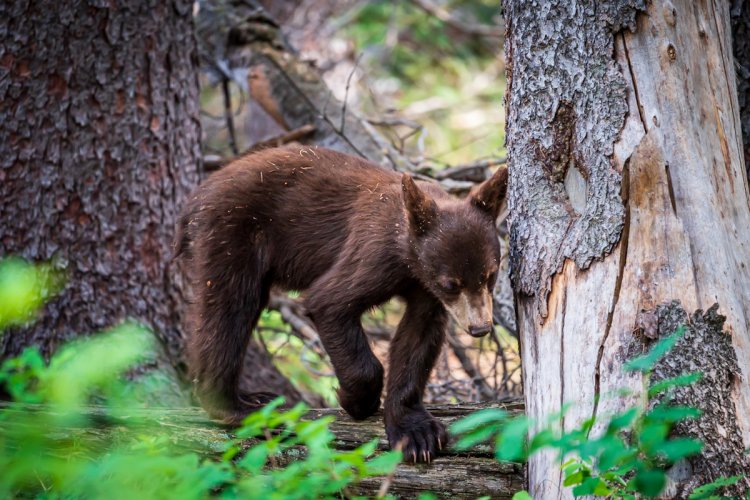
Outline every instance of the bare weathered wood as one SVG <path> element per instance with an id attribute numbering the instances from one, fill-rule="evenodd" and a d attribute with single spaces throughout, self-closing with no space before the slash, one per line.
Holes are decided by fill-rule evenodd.
<path id="1" fill-rule="evenodd" d="M 729 26 L 729 4 L 721 1 L 656 1 L 648 2 L 506 2 L 506 52 L 509 66 L 508 129 L 512 258 L 522 346 L 525 396 L 529 415 L 540 419 L 558 412 L 564 402 L 576 403 L 559 424 L 566 429 L 593 415 L 605 415 L 639 401 L 637 395 L 628 401 L 606 396 L 623 387 L 643 395 L 644 378 L 621 371 L 625 360 L 642 351 L 649 337 L 658 335 L 656 307 L 678 299 L 689 317 L 718 303 L 727 335 L 712 338 L 730 340 L 739 372 L 729 371 L 723 411 L 734 427 L 707 412 L 701 424 L 713 446 L 681 476 L 674 471 L 675 490 L 737 470 L 750 471 L 741 458 L 744 445 L 729 437 L 736 431 L 750 444 L 750 318 L 746 307 L 750 300 L 750 201 L 744 164 Z M 561 487 L 560 464 L 548 453 L 529 462 L 529 489 L 535 498 L 569 498 L 570 492 Z M 690 371 L 696 357 L 718 372 L 725 359 L 712 354 L 715 346 L 705 345 L 693 334 L 689 350 L 671 352 L 666 361 L 678 371 Z M 694 398 L 690 404 L 710 406 L 712 402 Z"/>
<path id="2" fill-rule="evenodd" d="M 486 446 L 478 446 L 470 451 L 458 452 L 449 448 L 431 464 L 411 465 L 399 464 L 389 488 L 389 493 L 406 498 L 414 497 L 423 491 L 431 491 L 445 498 L 474 498 L 485 495 L 500 499 L 509 498 L 523 487 L 523 465 L 511 463 L 499 463 L 493 458 L 491 449 Z M 219 457 L 224 450 L 222 444 L 232 437 L 231 431 L 208 419 L 203 411 L 197 408 L 131 410 L 115 415 L 100 406 L 86 409 L 88 415 L 98 423 L 96 427 L 71 427 L 64 429 L 46 429 L 53 439 L 68 439 L 78 437 L 105 444 L 127 432 L 142 429 L 152 435 L 156 433 L 164 435 L 174 450 L 195 453 L 208 458 Z M 353 421 L 340 409 L 310 410 L 305 418 L 313 419 L 332 414 L 336 419 L 329 427 L 336 437 L 334 443 L 337 449 L 349 450 L 377 438 L 379 451 L 388 449 L 382 418 L 380 414 L 363 421 Z M 482 408 L 501 407 L 513 414 L 521 413 L 524 407 L 519 401 L 496 404 L 468 404 L 433 406 L 429 408 L 433 415 L 447 424 Z M 0 424 L 7 427 L 27 425 L 24 417 L 27 412 L 50 411 L 44 407 L 32 405 L 9 407 L 7 403 L 0 403 L 0 407 L 6 417 Z M 367 478 L 352 491 L 374 497 L 384 478 Z M 288 462 L 295 457 L 288 455 L 284 460 Z M 248 447 L 257 441 L 247 440 Z"/>

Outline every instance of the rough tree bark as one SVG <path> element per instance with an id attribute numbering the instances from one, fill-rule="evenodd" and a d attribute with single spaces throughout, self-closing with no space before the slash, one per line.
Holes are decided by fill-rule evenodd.
<path id="1" fill-rule="evenodd" d="M 94 333 L 130 317 L 151 327 L 162 340 L 171 363 L 180 366 L 182 340 L 180 283 L 174 279 L 169 265 L 176 212 L 197 182 L 200 159 L 200 134 L 196 44 L 193 36 L 192 1 L 126 1 L 116 4 L 81 0 L 73 2 L 6 2 L 0 5 L 0 248 L 0 256 L 19 255 L 33 261 L 51 261 L 66 274 L 67 284 L 61 294 L 47 305 L 39 320 L 29 327 L 15 329 L 0 337 L 0 358 L 16 355 L 26 346 L 35 345 L 48 355 L 61 343 L 79 334 Z M 259 359 L 254 374 L 278 374 L 269 362 L 264 365 Z M 290 385 L 282 378 L 282 388 Z"/>
<path id="2" fill-rule="evenodd" d="M 175 212 L 188 191 L 196 184 L 199 158 L 198 84 L 195 72 L 195 46 L 192 34 L 192 1 L 156 2 L 128 1 L 115 8 L 106 2 L 14 2 L 0 5 L 0 215 L 0 255 L 19 255 L 34 261 L 51 260 L 68 275 L 65 290 L 47 305 L 41 318 L 33 325 L 2 336 L 2 356 L 16 355 L 24 346 L 37 345 L 48 355 L 60 343 L 78 334 L 96 332 L 130 316 L 151 326 L 175 355 L 180 344 L 177 316 L 177 291 L 167 272 Z"/>
<path id="3" fill-rule="evenodd" d="M 700 436 L 708 446 L 679 476 L 674 470 L 669 494 L 684 497 L 693 487 L 721 476 L 750 471 L 744 449 L 750 442 L 750 319 L 745 307 L 750 301 L 750 201 L 744 165 L 729 23 L 729 4 L 720 1 L 618 0 L 600 3 L 560 0 L 533 2 L 506 0 L 508 86 L 508 147 L 510 162 L 511 271 L 518 304 L 527 412 L 536 419 L 558 412 L 564 402 L 576 402 L 559 424 L 568 429 L 583 419 L 620 409 L 625 402 L 606 395 L 624 387 L 643 395 L 643 378 L 622 372 L 622 363 L 682 323 L 689 324 L 689 333 L 657 369 L 656 377 L 698 369 L 707 373 L 704 380 L 678 398 L 705 411 L 698 427 L 679 429 Z M 549 453 L 531 459 L 528 470 L 530 493 L 536 498 L 567 498 L 571 494 L 562 487 L 560 465 Z M 750 485 L 746 478 L 737 491 Z"/>

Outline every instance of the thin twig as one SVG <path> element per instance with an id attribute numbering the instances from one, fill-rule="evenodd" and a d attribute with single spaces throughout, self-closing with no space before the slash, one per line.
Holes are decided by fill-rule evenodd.
<path id="1" fill-rule="evenodd" d="M 385 497 L 393 481 L 396 471 L 395 467 L 383 480 L 378 490 L 376 498 L 381 499 Z M 403 447 L 404 446 L 399 443 L 399 446 Z"/>
<path id="2" fill-rule="evenodd" d="M 345 90 L 345 94 L 342 106 L 341 119 L 339 131 L 340 135 L 344 135 L 344 130 L 349 91 L 352 78 L 358 67 L 360 60 L 362 57 L 363 53 L 360 53 L 356 60 L 354 65 L 347 79 Z"/>
<path id="3" fill-rule="evenodd" d="M 269 460 L 273 468 L 276 469 L 278 468 L 278 464 L 277 462 L 274 454 L 269 455 Z M 272 437 L 268 429 L 269 428 L 264 428 L 264 435 L 267 441 L 271 441 Z"/>
<path id="4" fill-rule="evenodd" d="M 411 0 L 414 4 L 429 14 L 435 17 L 453 29 L 460 31 L 469 35 L 496 38 L 503 38 L 504 34 L 501 28 L 489 25 L 481 24 L 468 24 L 457 19 L 449 12 L 440 6 L 435 4 L 428 0 Z"/>
<path id="5" fill-rule="evenodd" d="M 464 371 L 469 376 L 483 399 L 490 400 L 494 399 L 495 394 L 486 382 L 474 364 L 466 353 L 466 349 L 451 333 L 448 336 L 449 345 L 461 364 Z"/>
<path id="6" fill-rule="evenodd" d="M 311 134 L 316 131 L 316 127 L 311 124 L 307 124 L 292 130 L 263 141 L 259 141 L 243 153 L 242 155 L 255 151 L 272 147 L 276 147 L 296 141 Z"/>
<path id="7" fill-rule="evenodd" d="M 327 109 L 332 93 L 331 89 L 329 88 L 326 94 L 326 99 L 325 99 L 322 111 L 320 114 L 321 118 L 326 121 L 329 121 L 327 114 Z"/>
<path id="8" fill-rule="evenodd" d="M 232 158 L 225 158 L 218 155 L 204 155 L 203 162 L 205 171 L 210 171 L 217 170 L 237 158 L 253 152 L 272 147 L 276 147 L 296 141 L 315 132 L 317 128 L 311 124 L 307 124 L 300 127 L 276 136 L 272 138 L 262 141 L 256 143 L 242 153 Z"/>
<path id="9" fill-rule="evenodd" d="M 310 98 L 299 86 L 296 82 L 286 71 L 274 57 L 269 57 L 267 60 L 269 64 L 273 65 L 286 81 L 286 82 L 291 89 L 294 89 L 300 98 L 305 101 L 309 109 L 317 111 L 319 115 L 344 142 L 358 155 L 363 158 L 367 158 L 354 143 L 344 134 L 338 130 L 337 130 L 331 119 L 321 113 L 318 107 Z"/>
<path id="10" fill-rule="evenodd" d="M 487 178 L 487 172 L 490 167 L 502 165 L 506 163 L 506 157 L 499 157 L 480 160 L 467 164 L 448 167 L 435 173 L 435 178 L 439 180 L 447 179 L 462 180 L 469 180 L 475 182 L 481 182 Z"/>
<path id="11" fill-rule="evenodd" d="M 228 132 L 230 149 L 235 156 L 239 153 L 238 149 L 234 124 L 234 116 L 232 111 L 231 96 L 229 85 L 230 80 L 225 77 L 222 80 L 222 88 L 224 100 L 224 104 L 225 118 Z"/>

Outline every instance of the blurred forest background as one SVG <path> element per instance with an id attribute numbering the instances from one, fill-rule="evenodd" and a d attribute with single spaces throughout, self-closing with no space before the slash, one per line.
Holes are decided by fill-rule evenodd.
<path id="1" fill-rule="evenodd" d="M 438 2 L 431 0 L 386 1 L 306 0 L 296 2 L 275 0 L 255 3 L 202 1 L 196 17 L 202 62 L 201 83 L 201 120 L 205 170 L 217 168 L 229 158 L 255 148 L 292 141 L 338 146 L 343 141 L 356 149 L 360 142 L 375 141 L 374 153 L 360 152 L 388 168 L 404 169 L 441 182 L 447 190 L 462 195 L 505 162 L 503 97 L 505 89 L 502 38 L 502 17 L 495 1 L 477 0 Z M 495 314 L 498 325 L 494 334 L 477 340 L 453 330 L 428 387 L 427 402 L 488 401 L 521 395 L 521 377 L 510 284 L 504 271 L 496 292 Z M 294 299 L 276 295 L 256 332 L 258 343 L 273 354 L 274 365 L 310 403 L 336 406 L 333 371 L 313 329 Z M 388 341 L 402 313 L 403 303 L 395 300 L 365 317 L 365 326 L 378 357 L 385 362 Z M 506 227 L 502 216 L 498 234 L 503 244 L 504 268 L 507 272 Z M 333 131 L 320 128 L 323 120 Z"/>

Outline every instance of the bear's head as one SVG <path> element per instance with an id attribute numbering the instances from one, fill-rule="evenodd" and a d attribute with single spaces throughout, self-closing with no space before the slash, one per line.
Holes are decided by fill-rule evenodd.
<path id="1" fill-rule="evenodd" d="M 409 226 L 409 250 L 415 277 L 436 297 L 440 300 L 461 329 L 473 336 L 480 337 L 490 332 L 493 324 L 492 307 L 492 294 L 500 260 L 500 248 L 495 225 L 507 188 L 508 172 L 504 166 L 489 179 L 472 190 L 466 199 L 460 200 L 443 196 L 431 197 L 427 189 L 420 189 L 407 173 L 402 176 L 402 186 L 404 205 Z"/>

